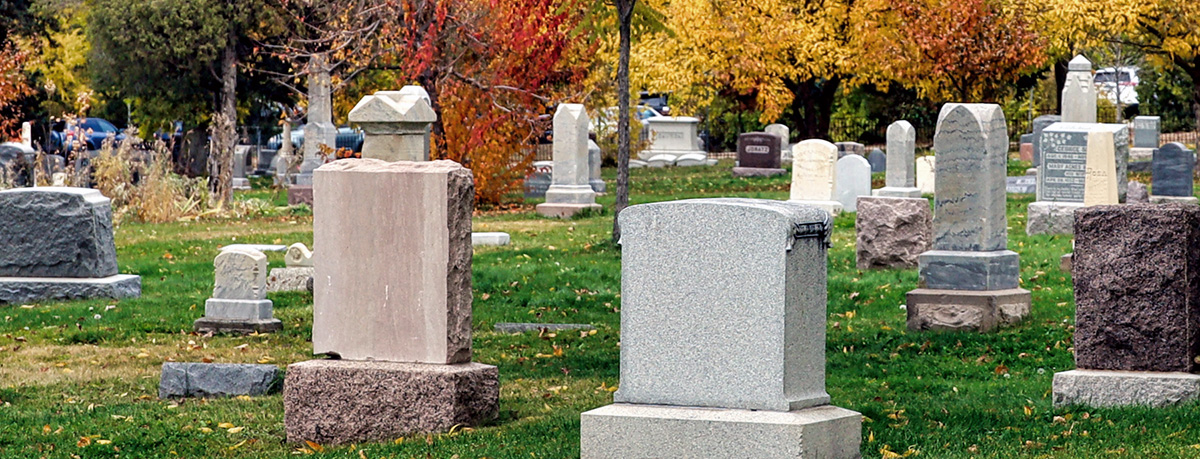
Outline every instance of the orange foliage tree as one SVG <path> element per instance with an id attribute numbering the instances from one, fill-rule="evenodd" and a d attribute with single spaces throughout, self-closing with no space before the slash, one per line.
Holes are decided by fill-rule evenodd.
<path id="1" fill-rule="evenodd" d="M 21 117 L 20 113 L 16 113 L 16 102 L 23 97 L 31 94 L 32 90 L 23 71 L 23 66 L 29 56 L 27 52 L 19 50 L 10 42 L 6 44 L 0 44 L 0 140 L 7 138 L 17 137 Z"/>
<path id="2" fill-rule="evenodd" d="M 397 84 L 418 83 L 428 92 L 438 119 L 432 129 L 435 145 L 434 157 L 458 161 L 474 171 L 477 201 L 493 204 L 518 187 L 532 160 L 536 138 L 548 127 L 546 114 L 550 113 L 557 102 L 583 97 L 579 92 L 588 64 L 582 57 L 590 45 L 586 35 L 577 32 L 585 11 L 583 2 L 555 0 L 402 0 L 401 19 L 383 30 L 397 52 L 385 59 L 397 73 Z"/>
<path id="3" fill-rule="evenodd" d="M 880 30 L 889 32 L 886 39 L 875 41 L 884 53 L 879 54 L 881 63 L 899 82 L 918 90 L 934 101 L 995 102 L 1004 97 L 1019 78 L 1036 70 L 1046 61 L 1044 41 L 1018 11 L 1005 9 L 1000 0 L 889 0 L 886 17 L 894 23 Z"/>

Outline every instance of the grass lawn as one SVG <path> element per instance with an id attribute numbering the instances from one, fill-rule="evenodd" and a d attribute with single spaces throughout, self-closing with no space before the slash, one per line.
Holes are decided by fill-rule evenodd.
<path id="1" fill-rule="evenodd" d="M 509 231 L 512 246 L 477 249 L 474 259 L 474 361 L 499 366 L 501 382 L 500 418 L 487 425 L 446 434 L 403 438 L 390 443 L 335 447 L 284 444 L 282 396 L 211 400 L 158 400 L 157 386 L 163 360 L 286 364 L 311 359 L 311 295 L 304 293 L 270 294 L 285 331 L 272 335 L 203 337 L 190 331 L 212 289 L 212 261 L 222 244 L 312 242 L 311 216 L 296 215 L 166 224 L 123 224 L 115 232 L 122 272 L 142 275 L 142 298 L 0 306 L 0 458 L 279 457 L 293 454 L 343 458 L 558 458 L 578 456 L 579 412 L 608 404 L 619 382 L 620 250 L 610 243 L 612 195 L 600 199 L 607 209 L 598 215 L 565 221 L 543 219 L 527 211 L 483 212 L 475 218 L 475 231 Z M 916 270 L 862 272 L 855 269 L 853 214 L 838 216 L 829 257 L 827 373 L 833 404 L 863 413 L 863 457 L 1126 457 L 1179 458 L 1200 456 L 1200 406 L 1165 409 L 1053 409 L 1050 396 L 1052 374 L 1072 368 L 1073 301 L 1070 276 L 1058 268 L 1058 257 L 1071 249 L 1069 236 L 1024 236 L 1024 209 L 1031 195 L 1009 200 L 1009 248 L 1021 254 L 1022 286 L 1033 292 L 1033 313 L 1025 324 L 986 335 L 906 332 L 903 295 L 917 284 Z M 732 179 L 727 161 L 718 167 L 633 171 L 633 203 L 700 197 L 735 196 L 785 200 L 789 178 Z M 597 333 L 496 334 L 491 327 L 501 321 L 592 323 Z M 279 193 L 257 191 L 238 195 L 282 202 Z M 272 266 L 282 266 L 282 254 L 269 254 Z"/>

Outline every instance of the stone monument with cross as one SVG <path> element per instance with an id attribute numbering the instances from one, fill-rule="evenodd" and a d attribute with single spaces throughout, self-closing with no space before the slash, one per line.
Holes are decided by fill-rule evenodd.
<path id="1" fill-rule="evenodd" d="M 1007 232 L 1005 179 L 1008 147 L 1007 129 L 1002 109 L 996 104 L 966 104 L 950 103 L 944 105 L 939 114 L 934 142 L 937 160 L 932 249 L 919 255 L 919 287 L 907 293 L 907 326 L 911 330 L 987 331 L 1001 325 L 1016 323 L 1029 314 L 1031 300 L 1030 291 L 1019 288 L 1019 255 L 1007 249 Z"/>

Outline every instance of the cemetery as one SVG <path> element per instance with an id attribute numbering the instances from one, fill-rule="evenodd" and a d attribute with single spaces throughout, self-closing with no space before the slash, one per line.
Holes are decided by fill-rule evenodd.
<path id="1" fill-rule="evenodd" d="M 982 458 L 1200 457 L 1200 206 L 1196 152 L 1200 142 L 1200 57 L 1174 20 L 1200 21 L 1200 7 L 1165 2 L 1039 0 L 1043 10 L 1019 12 L 1017 0 L 854 2 L 812 10 L 751 0 L 729 12 L 705 1 L 623 0 L 566 8 L 561 0 L 429 2 L 266 2 L 224 7 L 173 0 L 103 0 L 50 4 L 0 6 L 0 141 L 0 197 L 0 458 L 234 457 L 425 458 Z M 64 42 L 91 50 L 71 66 L 61 62 Z M 166 47 L 152 31 L 162 27 L 195 47 Z M 1076 21 L 1101 14 L 1121 14 L 1123 21 Z"/>

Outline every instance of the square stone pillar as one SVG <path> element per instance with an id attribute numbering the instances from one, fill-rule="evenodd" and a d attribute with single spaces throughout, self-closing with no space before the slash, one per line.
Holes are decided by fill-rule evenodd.
<path id="1" fill-rule="evenodd" d="M 601 209 L 595 202 L 596 193 L 590 184 L 591 172 L 588 149 L 588 116 L 582 104 L 560 104 L 554 116 L 553 156 L 554 160 L 551 185 L 545 195 L 546 202 L 536 206 L 538 213 L 549 217 L 568 218 L 586 209 Z"/>
<path id="2" fill-rule="evenodd" d="M 827 212 L 793 202 L 741 199 L 697 199 L 632 206 L 622 212 L 622 306 L 621 381 L 613 404 L 581 414 L 581 458 L 722 457 L 859 458 L 861 415 L 832 405 L 825 389 L 826 255 L 831 221 Z"/>
<path id="3" fill-rule="evenodd" d="M 312 441 L 323 444 L 387 441 L 410 434 L 445 431 L 456 425 L 469 426 L 494 418 L 498 411 L 499 382 L 496 367 L 471 362 L 471 222 L 474 194 L 471 172 L 453 161 L 387 162 L 375 159 L 348 159 L 324 165 L 315 172 L 314 245 L 320 248 L 321 260 L 315 264 L 313 341 L 314 353 L 336 356 L 338 360 L 316 360 L 289 365 L 284 395 L 286 433 L 288 442 Z"/>
<path id="4" fill-rule="evenodd" d="M 915 153 L 915 129 L 909 122 L 902 120 L 890 124 L 887 131 L 887 155 L 885 187 L 874 191 L 872 195 L 883 197 L 919 198 L 922 194 L 920 189 L 916 188 Z"/>
<path id="5" fill-rule="evenodd" d="M 1008 139 L 1003 113 L 997 104 L 949 104 L 942 106 L 933 145 L 937 156 L 935 209 L 933 221 L 933 249 L 919 256 L 919 288 L 907 293 L 908 329 L 913 330 L 963 330 L 986 331 L 1002 324 L 1015 323 L 1028 315 L 1031 297 L 1029 291 L 1019 288 L 1019 255 L 1007 249 L 1006 191 L 1005 185 Z"/>

